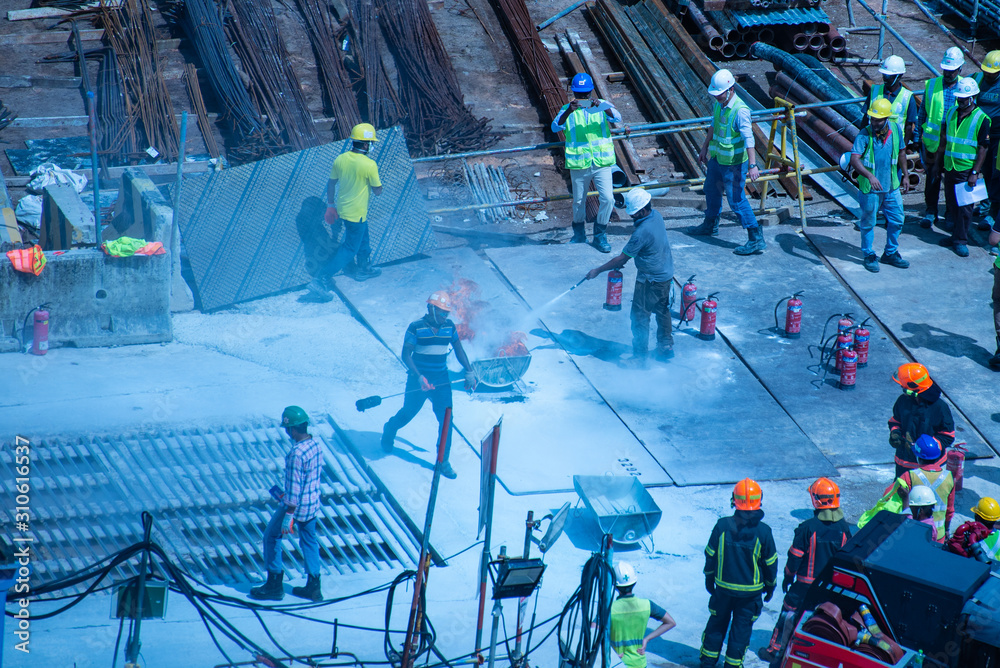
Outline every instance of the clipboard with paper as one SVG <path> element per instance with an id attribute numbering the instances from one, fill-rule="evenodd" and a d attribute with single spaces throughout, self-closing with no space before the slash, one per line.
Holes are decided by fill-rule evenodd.
<path id="1" fill-rule="evenodd" d="M 979 177 L 974 188 L 969 188 L 967 181 L 958 182 L 955 186 L 956 201 L 959 207 L 977 203 L 987 198 L 987 191 L 984 179 Z"/>

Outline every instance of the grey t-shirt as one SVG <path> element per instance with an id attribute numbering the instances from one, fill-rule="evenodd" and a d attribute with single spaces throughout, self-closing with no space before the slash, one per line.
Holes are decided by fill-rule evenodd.
<path id="1" fill-rule="evenodd" d="M 635 221 L 636 227 L 622 252 L 635 261 L 638 282 L 668 282 L 672 280 L 674 271 L 670 246 L 667 238 L 664 220 L 659 212 L 654 209 L 647 217 Z"/>

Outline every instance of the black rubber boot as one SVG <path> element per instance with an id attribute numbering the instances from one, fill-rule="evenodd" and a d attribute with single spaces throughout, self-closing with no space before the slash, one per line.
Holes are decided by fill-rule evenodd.
<path id="1" fill-rule="evenodd" d="M 372 278 L 375 278 L 381 275 L 382 271 L 381 268 L 373 267 L 369 258 L 359 258 L 357 262 L 357 268 L 353 276 L 356 281 L 362 282 Z"/>
<path id="2" fill-rule="evenodd" d="M 611 247 L 608 241 L 606 232 L 607 226 L 599 226 L 595 224 L 594 227 L 594 237 L 591 245 L 602 253 L 611 253 Z"/>
<path id="3" fill-rule="evenodd" d="M 573 235 L 569 243 L 586 243 L 585 223 L 572 223 Z"/>
<path id="4" fill-rule="evenodd" d="M 748 239 L 747 243 L 734 249 L 734 254 L 744 256 L 762 253 L 766 248 L 766 243 L 759 225 L 747 229 Z"/>
<path id="5" fill-rule="evenodd" d="M 293 587 L 292 594 L 297 597 L 303 598 L 315 602 L 319 602 L 323 600 L 321 588 L 320 575 L 308 575 L 307 584 L 302 587 Z"/>
<path id="6" fill-rule="evenodd" d="M 719 228 L 719 224 L 720 220 L 718 216 L 710 219 L 706 218 L 704 222 L 691 230 L 691 234 L 705 236 L 717 236 Z"/>
<path id="7" fill-rule="evenodd" d="M 283 572 L 273 573 L 269 571 L 267 580 L 263 585 L 251 589 L 249 593 L 250 598 L 257 600 L 272 600 L 279 601 L 284 598 L 283 579 Z"/>
<path id="8" fill-rule="evenodd" d="M 383 451 L 388 453 L 393 451 L 397 431 L 390 428 L 389 423 L 384 426 L 381 438 L 381 446 Z"/>
<path id="9" fill-rule="evenodd" d="M 993 357 L 988 361 L 989 366 L 994 370 L 1000 371 L 1000 336 L 997 339 L 997 350 Z"/>

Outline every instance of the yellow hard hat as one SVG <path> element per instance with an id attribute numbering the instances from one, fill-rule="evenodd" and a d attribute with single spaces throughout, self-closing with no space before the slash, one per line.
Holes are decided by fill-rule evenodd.
<path id="1" fill-rule="evenodd" d="M 1000 50 L 994 50 L 987 53 L 981 65 L 981 71 L 989 73 L 995 73 L 1000 71 Z"/>
<path id="2" fill-rule="evenodd" d="M 353 126 L 350 137 L 354 141 L 377 141 L 376 136 L 376 132 L 374 126 L 368 123 L 361 123 Z"/>
<path id="3" fill-rule="evenodd" d="M 870 117 L 883 119 L 892 115 L 892 106 L 889 100 L 883 97 L 880 97 L 872 102 L 871 107 L 867 113 Z"/>
<path id="4" fill-rule="evenodd" d="M 982 497 L 979 501 L 971 510 L 975 515 L 989 522 L 995 522 L 1000 520 L 1000 505 L 995 499 L 988 497 Z"/>

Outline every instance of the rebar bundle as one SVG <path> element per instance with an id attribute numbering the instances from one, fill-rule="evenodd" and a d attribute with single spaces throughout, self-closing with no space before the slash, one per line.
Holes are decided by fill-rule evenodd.
<path id="1" fill-rule="evenodd" d="M 398 72 L 400 97 L 407 115 L 406 122 L 407 139 L 411 152 L 423 155 L 445 152 L 465 151 L 486 148 L 499 139 L 488 130 L 489 118 L 476 118 L 465 104 L 456 73 L 427 7 L 426 0 L 391 0 L 380 7 L 379 21 L 388 45 L 394 57 Z"/>
<path id="2" fill-rule="evenodd" d="M 137 143 L 137 137 L 130 123 L 116 51 L 112 48 L 106 47 L 101 49 L 86 52 L 87 59 L 94 56 L 100 57 L 95 94 L 99 151 L 104 157 L 108 164 L 117 165 L 126 162 L 125 156 L 136 154 L 141 148 Z"/>
<path id="3" fill-rule="evenodd" d="M 512 192 L 504 171 L 501 167 L 485 164 L 481 162 L 473 163 L 462 160 L 466 183 L 472 194 L 474 203 L 479 204 L 509 202 L 516 199 Z M 483 222 L 497 223 L 514 219 L 516 214 L 515 207 L 496 207 L 477 210 L 478 217 Z"/>
<path id="4" fill-rule="evenodd" d="M 132 133 L 135 144 L 140 147 L 151 147 L 168 160 L 176 160 L 178 154 L 179 134 L 173 108 L 162 71 L 162 62 L 157 56 L 156 38 L 149 6 L 141 0 L 124 0 L 118 9 L 101 5 L 100 21 L 105 30 L 105 38 L 114 50 L 121 75 L 121 84 L 127 121 L 124 133 Z M 119 136 L 114 143 L 120 140 L 127 146 L 131 140 Z M 135 154 L 126 158 L 138 158 Z"/>
<path id="5" fill-rule="evenodd" d="M 350 132 L 351 128 L 362 120 L 350 77 L 343 61 L 343 52 L 336 46 L 336 35 L 339 30 L 325 3 L 320 0 L 297 0 L 297 5 L 304 20 L 319 70 L 320 79 L 328 105 L 328 110 L 335 120 L 333 128 L 335 136 L 346 137 Z"/>
<path id="6" fill-rule="evenodd" d="M 188 62 L 185 66 L 185 82 L 192 107 L 195 112 L 198 126 L 207 150 L 213 158 L 220 158 L 220 152 L 204 103 L 198 79 L 197 68 Z"/>
<path id="7" fill-rule="evenodd" d="M 375 4 L 372 0 L 356 0 L 351 13 L 351 30 L 354 36 L 355 51 L 358 56 L 355 62 L 362 84 L 360 104 L 364 116 L 376 127 L 390 127 L 399 123 L 404 114 L 401 102 L 387 74 L 382 56 L 382 41 Z"/>

